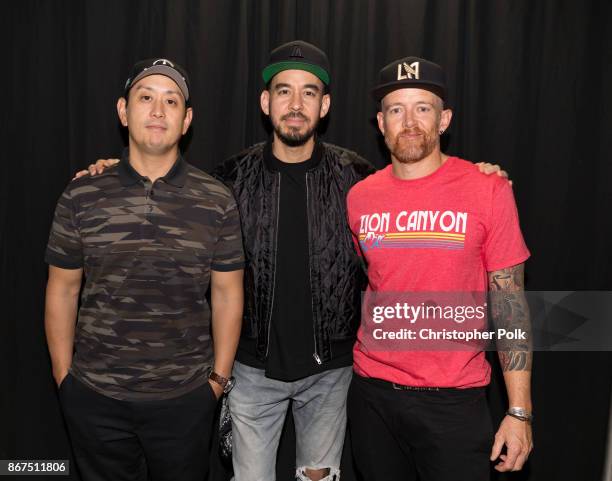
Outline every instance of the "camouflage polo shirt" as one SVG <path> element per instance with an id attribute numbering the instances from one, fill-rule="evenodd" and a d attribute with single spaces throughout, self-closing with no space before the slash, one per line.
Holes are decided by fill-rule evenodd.
<path id="1" fill-rule="evenodd" d="M 94 177 L 86 176 L 70 183 L 58 201 L 45 259 L 48 264 L 67 269 L 83 268 L 85 278 L 75 335 L 75 353 L 71 370 L 73 376 L 100 393 L 116 399 L 131 400 L 167 399 L 184 394 L 206 382 L 205 371 L 212 364 L 211 311 L 206 296 L 212 271 L 230 271 L 244 268 L 241 232 L 237 208 L 231 193 L 223 184 L 179 158 L 168 174 L 153 183 L 132 169 L 126 153 L 119 164 Z"/>

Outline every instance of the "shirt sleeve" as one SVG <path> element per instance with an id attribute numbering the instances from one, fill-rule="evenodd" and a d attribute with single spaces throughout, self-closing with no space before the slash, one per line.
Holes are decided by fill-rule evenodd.
<path id="1" fill-rule="evenodd" d="M 74 201 L 70 192 L 70 185 L 62 194 L 57 204 L 45 255 L 45 262 L 54 266 L 66 269 L 77 269 L 83 267 L 83 259 L 82 244 L 79 230 L 77 225 Z"/>
<path id="2" fill-rule="evenodd" d="M 520 230 L 519 219 L 513 192 L 508 182 L 502 179 L 496 180 L 492 198 L 491 216 L 487 238 L 484 249 L 484 263 L 487 271 L 492 272 L 519 264 L 528 259 L 530 255 Z"/>
<path id="3" fill-rule="evenodd" d="M 233 198 L 228 204 L 222 218 L 219 233 L 216 244 L 211 268 L 216 271 L 225 272 L 236 270 L 243 269 L 245 264 L 244 259 L 241 228 L 239 214 L 237 206 Z"/>

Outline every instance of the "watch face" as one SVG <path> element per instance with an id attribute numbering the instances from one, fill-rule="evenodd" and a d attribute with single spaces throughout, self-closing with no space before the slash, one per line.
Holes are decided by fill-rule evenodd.
<path id="1" fill-rule="evenodd" d="M 233 376 L 229 378 L 224 388 L 224 393 L 229 393 L 234 386 L 235 384 L 235 379 Z"/>

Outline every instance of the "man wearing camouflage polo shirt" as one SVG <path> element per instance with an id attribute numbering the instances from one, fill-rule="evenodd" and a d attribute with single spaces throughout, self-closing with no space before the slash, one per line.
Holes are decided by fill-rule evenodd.
<path id="1" fill-rule="evenodd" d="M 82 178 L 69 184 L 58 202 L 46 255 L 49 265 L 45 325 L 54 374 L 79 470 L 84 480 L 194 480 L 202 481 L 208 469 L 207 449 L 211 436 L 214 410 L 219 396 L 231 387 L 231 370 L 241 327 L 243 300 L 243 252 L 237 208 L 231 192 L 217 180 L 183 161 L 177 144 L 188 129 L 192 118 L 187 75 L 177 64 L 163 58 L 136 63 L 117 106 L 120 121 L 129 130 L 129 144 L 120 163 L 99 176 Z M 211 311 L 205 296 L 210 284 L 214 349 L 211 334 Z M 79 295 L 83 274 L 86 278 L 76 325 Z"/>

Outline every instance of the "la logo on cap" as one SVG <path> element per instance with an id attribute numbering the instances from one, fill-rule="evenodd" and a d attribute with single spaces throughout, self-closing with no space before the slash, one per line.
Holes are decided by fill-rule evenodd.
<path id="1" fill-rule="evenodd" d="M 412 79 L 419 79 L 419 62 L 415 61 L 414 63 L 408 64 L 404 62 L 398 63 L 397 68 L 397 80 Z"/>

